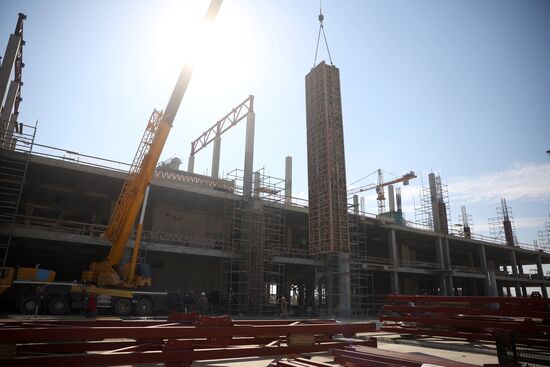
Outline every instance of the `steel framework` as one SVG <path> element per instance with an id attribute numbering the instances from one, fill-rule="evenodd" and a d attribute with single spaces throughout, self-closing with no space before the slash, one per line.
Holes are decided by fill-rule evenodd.
<path id="1" fill-rule="evenodd" d="M 147 363 L 163 363 L 167 366 L 190 366 L 194 361 L 270 355 L 279 355 L 325 351 L 331 348 L 341 348 L 350 343 L 350 340 L 341 341 L 334 337 L 339 333 L 348 338 L 354 337 L 355 333 L 376 331 L 375 323 L 363 323 L 343 324 L 328 320 L 289 321 L 285 320 L 253 321 L 234 321 L 226 316 L 217 318 L 189 316 L 185 313 L 179 320 L 155 321 L 119 321 L 63 322 L 49 321 L 42 323 L 5 323 L 0 329 L 0 344 L 5 344 L 6 350 L 11 352 L 3 362 L 3 366 L 58 366 L 62 365 L 81 366 L 113 365 Z M 354 339 L 354 343 L 372 346 L 376 346 L 376 340 L 362 340 Z"/>

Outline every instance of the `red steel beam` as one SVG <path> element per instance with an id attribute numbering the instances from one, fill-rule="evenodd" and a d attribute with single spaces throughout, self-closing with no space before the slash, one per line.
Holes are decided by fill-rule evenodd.
<path id="1" fill-rule="evenodd" d="M 43 367 L 74 366 L 106 366 L 145 363 L 158 363 L 186 365 L 190 366 L 193 361 L 239 358 L 259 356 L 272 356 L 326 351 L 332 348 L 343 348 L 350 342 L 330 342 L 312 345 L 260 347 L 208 349 L 204 350 L 191 350 L 179 349 L 159 351 L 133 352 L 117 352 L 98 354 L 79 354 L 20 357 L 13 359 L 4 360 L 3 367 L 30 367 L 39 366 Z M 373 341 L 354 341 L 354 343 L 362 345 L 372 345 Z M 177 349 L 178 342 L 174 345 Z"/>
<path id="2" fill-rule="evenodd" d="M 486 329 L 491 330 L 495 328 L 530 334 L 545 333 L 550 333 L 550 325 L 545 326 L 541 324 L 510 321 L 500 321 L 494 320 L 488 321 L 469 319 L 462 320 L 459 318 L 440 318 L 416 316 L 379 316 L 380 321 L 411 322 L 429 325 L 437 325 L 464 328 L 478 330 Z"/>
<path id="3" fill-rule="evenodd" d="M 376 323 L 358 323 L 354 324 L 311 324 L 289 325 L 264 325 L 250 326 L 246 325 L 206 327 L 182 326 L 156 328 L 138 327 L 133 328 L 119 327 L 77 327 L 55 328 L 4 328 L 0 334 L 0 344 L 10 344 L 56 340 L 60 341 L 91 340 L 100 340 L 110 338 L 148 339 L 206 338 L 213 337 L 251 336 L 274 337 L 285 336 L 291 334 L 342 334 L 347 337 L 359 332 L 371 332 L 376 330 Z"/>
<path id="4" fill-rule="evenodd" d="M 429 313 L 452 314 L 475 315 L 511 316 L 512 317 L 529 317 L 546 319 L 550 319 L 550 311 L 546 312 L 520 308 L 514 309 L 500 309 L 480 308 L 464 307 L 442 306 L 429 306 L 421 305 L 417 306 L 395 305 L 384 305 L 384 310 L 396 312 L 409 313 Z"/>
<path id="5" fill-rule="evenodd" d="M 476 296 L 439 296 L 417 295 L 387 295 L 386 299 L 391 302 L 406 302 L 410 301 L 417 302 L 437 302 L 460 303 L 500 303 L 536 305 L 543 305 L 550 306 L 550 299 L 535 297 L 498 297 Z"/>

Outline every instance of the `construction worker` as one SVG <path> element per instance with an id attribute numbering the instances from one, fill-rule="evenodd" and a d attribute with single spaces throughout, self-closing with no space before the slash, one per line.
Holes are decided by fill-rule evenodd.
<path id="1" fill-rule="evenodd" d="M 287 297 L 282 296 L 280 300 L 281 317 L 286 318 L 288 315 L 288 302 L 286 298 Z"/>
<path id="2" fill-rule="evenodd" d="M 206 296 L 205 292 L 202 292 L 197 302 L 197 308 L 200 314 L 203 315 L 207 313 L 208 307 L 208 300 Z"/>

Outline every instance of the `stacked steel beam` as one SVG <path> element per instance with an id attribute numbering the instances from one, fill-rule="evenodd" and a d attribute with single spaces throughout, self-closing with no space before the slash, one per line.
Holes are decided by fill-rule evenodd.
<path id="1" fill-rule="evenodd" d="M 5 346 L 1 366 L 92 366 L 149 363 L 163 363 L 167 365 L 190 366 L 193 361 L 202 360 L 221 359 L 327 351 L 331 348 L 342 348 L 351 341 L 336 338 L 339 334 L 351 339 L 355 333 L 374 331 L 377 326 L 373 323 L 342 324 L 331 320 L 264 320 L 234 321 L 227 317 L 200 317 L 193 321 L 193 317 L 182 315 L 177 322 L 173 316 L 171 320 L 144 320 L 124 321 L 118 320 L 78 321 L 32 320 L 25 322 L 9 322 L 0 324 L 0 345 Z M 377 341 L 353 339 L 353 343 L 375 346 Z"/>
<path id="2" fill-rule="evenodd" d="M 499 336 L 507 335 L 508 340 L 514 340 L 508 347 L 513 348 L 515 354 L 522 350 L 526 351 L 540 362 L 541 358 L 547 361 L 546 365 L 550 365 L 550 321 L 550 300 L 538 296 L 526 298 L 512 297 L 456 297 L 391 295 L 386 298 L 392 303 L 384 306 L 384 313 L 379 319 L 384 322 L 382 330 L 402 334 L 458 338 L 473 341 L 496 341 L 498 346 Z"/>

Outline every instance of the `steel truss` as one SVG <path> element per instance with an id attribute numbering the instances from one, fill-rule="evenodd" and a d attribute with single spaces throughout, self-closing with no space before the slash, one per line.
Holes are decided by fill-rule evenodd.
<path id="1" fill-rule="evenodd" d="M 0 328 L 0 343 L 12 348 L 13 354 L 3 361 L 3 366 L 87 366 L 147 363 L 163 363 L 167 366 L 190 366 L 194 361 L 303 353 L 326 351 L 332 348 L 342 348 L 350 343 L 372 346 L 376 346 L 376 340 L 338 340 L 334 335 L 341 334 L 350 339 L 357 333 L 375 331 L 376 323 L 359 323 L 347 324 L 337 323 L 333 320 L 265 320 L 233 321 L 228 316 L 218 317 L 198 317 L 194 314 L 184 314 L 177 322 L 178 317 L 162 321 L 126 321 L 114 320 L 70 322 L 50 320 L 43 322 L 8 322 Z"/>

